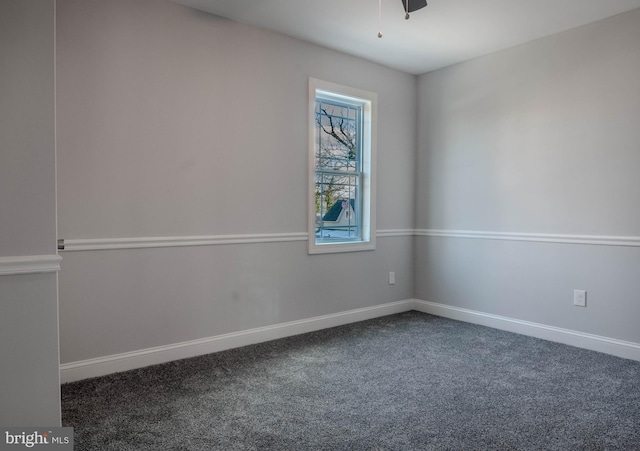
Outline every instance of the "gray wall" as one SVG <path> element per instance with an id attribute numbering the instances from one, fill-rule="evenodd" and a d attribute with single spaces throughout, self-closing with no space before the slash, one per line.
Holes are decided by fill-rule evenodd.
<path id="1" fill-rule="evenodd" d="M 0 426 L 60 426 L 60 413 L 58 362 L 57 283 L 56 273 L 11 275 L 23 256 L 56 256 L 54 63 L 54 2 L 45 0 L 0 1 L 0 255 L 5 275 L 0 275 L 0 359 L 2 366 L 0 373 Z"/>
<path id="2" fill-rule="evenodd" d="M 416 227 L 423 230 L 455 230 L 567 235 L 640 236 L 640 146 L 640 84 L 637 77 L 640 72 L 640 9 L 602 21 L 418 77 L 419 115 Z M 515 241 L 497 241 L 468 238 L 423 236 L 416 238 L 416 298 L 640 343 L 640 277 L 640 248 Z M 573 288 L 588 289 L 588 307 L 583 309 L 572 306 Z"/>
<path id="3" fill-rule="evenodd" d="M 416 78 L 363 60 L 162 1 L 148 0 L 57 0 L 57 99 L 59 236 L 68 240 L 114 238 L 287 233 L 307 231 L 307 83 L 310 76 L 379 93 L 377 220 L 378 229 L 412 229 L 414 221 L 414 170 L 416 139 Z M 413 293 L 411 236 L 378 237 L 378 249 L 372 252 L 308 256 L 305 241 L 215 246 L 68 252 L 60 276 L 61 362 L 70 362 L 168 344 L 410 298 Z M 387 285 L 388 271 L 396 271 L 396 286 Z"/>
<path id="4" fill-rule="evenodd" d="M 418 77 L 323 48 L 162 1 L 57 0 L 57 99 L 59 236 L 67 240 L 289 233 L 306 232 L 307 79 L 311 76 L 379 93 L 377 229 L 460 230 L 541 234 L 640 236 L 639 194 L 640 90 L 636 77 L 640 70 L 640 10 Z M 61 361 L 65 363 L 143 349 L 415 297 L 419 299 L 640 343 L 636 318 L 640 317 L 640 248 L 426 236 L 381 236 L 375 252 L 308 256 L 305 241 L 164 248 L 66 252 L 60 279 Z M 588 307 L 583 310 L 572 305 L 573 288 L 588 289 Z M 396 271 L 397 285 L 387 285 L 387 272 Z"/>

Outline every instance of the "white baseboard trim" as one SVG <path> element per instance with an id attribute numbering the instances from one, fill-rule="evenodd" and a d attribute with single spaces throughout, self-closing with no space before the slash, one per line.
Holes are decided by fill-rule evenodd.
<path id="1" fill-rule="evenodd" d="M 70 382 L 114 373 L 225 350 L 342 325 L 388 315 L 412 310 L 414 306 L 414 300 L 405 300 L 300 320 L 205 338 L 114 355 L 68 363 L 60 365 L 60 375 L 61 383 Z"/>
<path id="2" fill-rule="evenodd" d="M 640 361 L 640 344 L 561 328 L 481 312 L 442 304 L 419 300 L 414 300 L 413 308 L 418 311 L 452 319 L 463 321 L 521 334 L 547 340 L 605 353 L 633 360 Z"/>
<path id="3" fill-rule="evenodd" d="M 242 331 L 114 355 L 68 363 L 60 365 L 60 378 L 62 383 L 80 380 L 216 352 L 356 322 L 412 310 L 516 333 L 596 351 L 634 360 L 640 361 L 640 344 L 570 330 L 457 307 L 415 299 L 410 299 L 385 304 Z"/>

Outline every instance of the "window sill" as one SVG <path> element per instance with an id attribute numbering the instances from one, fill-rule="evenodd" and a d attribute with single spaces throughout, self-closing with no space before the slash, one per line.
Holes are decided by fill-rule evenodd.
<path id="1" fill-rule="evenodd" d="M 375 250 L 375 243 L 374 239 L 369 241 L 351 242 L 321 243 L 316 243 L 312 241 L 309 242 L 309 254 L 320 254 L 335 253 L 354 252 Z"/>

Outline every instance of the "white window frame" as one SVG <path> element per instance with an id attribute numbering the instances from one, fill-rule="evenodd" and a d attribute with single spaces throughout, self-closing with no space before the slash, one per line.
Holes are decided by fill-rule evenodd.
<path id="1" fill-rule="evenodd" d="M 309 164 L 308 185 L 308 254 L 315 254 L 372 250 L 376 248 L 376 224 L 375 203 L 376 193 L 375 184 L 377 141 L 377 94 L 372 92 L 342 85 L 313 78 L 309 78 L 308 159 Z M 362 207 L 361 230 L 361 239 L 356 241 L 351 240 L 340 242 L 316 242 L 316 216 L 315 185 L 316 167 L 315 163 L 317 138 L 316 133 L 315 102 L 318 95 L 358 104 L 362 106 L 362 151 L 361 166 L 363 175 L 360 193 Z"/>

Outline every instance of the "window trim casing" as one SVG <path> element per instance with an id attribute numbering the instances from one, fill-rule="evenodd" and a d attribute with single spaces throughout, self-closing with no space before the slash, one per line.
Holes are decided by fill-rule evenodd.
<path id="1" fill-rule="evenodd" d="M 308 254 L 316 254 L 373 250 L 376 246 L 376 187 L 375 182 L 376 176 L 377 132 L 377 93 L 309 77 L 308 119 Z M 316 243 L 315 232 L 315 177 L 316 173 L 315 162 L 316 129 L 315 124 L 315 105 L 316 97 L 319 93 L 323 96 L 350 102 L 357 100 L 362 106 L 362 159 L 363 185 L 361 190 L 362 204 L 362 240 L 324 243 Z"/>

